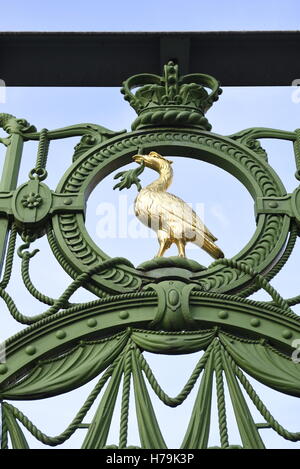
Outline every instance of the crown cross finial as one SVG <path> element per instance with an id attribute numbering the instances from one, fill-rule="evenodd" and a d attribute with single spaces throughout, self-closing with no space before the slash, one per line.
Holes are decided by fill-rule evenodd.
<path id="1" fill-rule="evenodd" d="M 213 76 L 202 74 L 194 74 L 183 76 L 179 76 L 178 69 L 178 65 L 171 61 L 164 66 L 164 75 L 161 77 L 157 75 L 149 74 L 143 74 L 132 76 L 123 83 L 123 87 L 121 91 L 124 95 L 124 97 L 136 111 L 138 116 L 132 125 L 133 130 L 149 127 L 158 126 L 194 126 L 199 127 L 205 130 L 211 130 L 211 126 L 204 115 L 221 93 L 219 82 Z M 138 87 L 139 88 L 134 95 L 132 90 Z M 211 90 L 210 95 L 207 91 L 206 88 Z"/>

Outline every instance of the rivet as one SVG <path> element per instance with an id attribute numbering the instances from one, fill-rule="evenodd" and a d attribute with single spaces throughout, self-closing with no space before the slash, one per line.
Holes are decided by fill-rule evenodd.
<path id="1" fill-rule="evenodd" d="M 64 339 L 66 336 L 66 332 L 63 330 L 58 330 L 56 333 L 56 337 L 59 339 Z"/>
<path id="2" fill-rule="evenodd" d="M 35 347 L 31 345 L 29 346 L 27 346 L 25 350 L 28 355 L 34 355 L 36 352 L 36 347 Z"/>
<path id="3" fill-rule="evenodd" d="M 72 198 L 66 198 L 65 200 L 64 198 L 64 202 L 63 200 L 64 205 L 71 205 L 72 203 Z"/>
<path id="4" fill-rule="evenodd" d="M 254 327 L 259 327 L 261 323 L 259 319 L 255 318 L 253 318 L 252 320 L 251 318 L 250 324 Z"/>
<path id="5" fill-rule="evenodd" d="M 282 336 L 282 337 L 286 339 L 290 339 L 293 335 L 291 331 L 287 329 L 285 329 L 284 331 L 283 329 Z"/>
<path id="6" fill-rule="evenodd" d="M 119 317 L 122 319 L 127 319 L 129 317 L 129 313 L 126 311 L 122 311 L 119 313 Z"/>
<path id="7" fill-rule="evenodd" d="M 88 327 L 92 327 L 91 328 L 96 326 L 97 324 L 97 320 L 94 318 L 90 318 L 87 322 Z"/>
<path id="8" fill-rule="evenodd" d="M 4 364 L 0 364 L 0 373 L 1 375 L 5 374 L 8 370 L 8 367 Z"/>
<path id="9" fill-rule="evenodd" d="M 276 201 L 273 201 L 269 202 L 269 207 L 272 208 L 277 208 L 278 207 L 278 203 Z"/>
<path id="10" fill-rule="evenodd" d="M 218 314 L 218 317 L 221 319 L 227 319 L 228 317 L 228 312 L 224 311 L 220 311 Z"/>

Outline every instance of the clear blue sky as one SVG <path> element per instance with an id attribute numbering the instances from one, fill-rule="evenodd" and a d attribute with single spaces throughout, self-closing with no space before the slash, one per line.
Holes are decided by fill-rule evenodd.
<path id="1" fill-rule="evenodd" d="M 300 0 L 231 1 L 221 0 L 210 2 L 200 0 L 172 1 L 167 0 L 146 2 L 136 1 L 54 1 L 45 3 L 30 1 L 0 1 L 0 30 L 5 31 L 196 31 L 211 30 L 299 30 L 300 16 Z M 220 245 L 228 258 L 237 253 L 246 243 L 255 230 L 252 200 L 244 188 L 229 175 L 213 166 L 175 158 L 173 192 L 190 202 L 204 204 L 205 222 L 218 237 Z M 118 89 L 42 88 L 12 88 L 7 90 L 5 104 L 0 104 L 0 112 L 7 112 L 27 119 L 39 129 L 45 127 L 51 129 L 82 122 L 96 123 L 115 130 L 129 128 L 135 114 L 123 99 Z M 293 130 L 300 126 L 300 105 L 292 101 L 292 87 L 277 88 L 227 88 L 207 116 L 213 126 L 213 132 L 227 135 L 251 126 L 260 126 Z M 151 257 L 158 247 L 155 239 L 98 239 L 97 228 L 100 219 L 98 209 L 100 200 L 118 206 L 120 193 L 111 190 L 114 176 L 109 176 L 95 189 L 90 198 L 87 216 L 87 229 L 95 241 L 111 256 L 126 255 L 135 265 Z M 17 405 L 43 430 L 51 435 L 59 434 L 71 420 L 92 387 L 92 382 L 69 396 L 59 396 L 48 401 L 24 402 Z M 69 283 L 69 278 L 56 263 L 43 239 L 36 242 L 41 251 L 32 261 L 32 277 L 37 287 L 51 296 L 57 297 Z M 162 385 L 171 395 L 175 395 L 188 377 L 196 360 L 195 356 L 184 357 L 154 357 L 148 356 Z M 257 384 L 256 389 L 263 391 L 266 404 L 282 424 L 294 431 L 300 431 L 299 416 L 300 404 L 296 399 L 280 395 Z M 279 173 L 289 192 L 296 187 L 292 149 L 288 142 L 263 141 L 263 145 L 269 152 L 270 162 Z M 175 409 L 167 409 L 158 405 L 161 427 L 171 448 L 179 444 L 180 438 L 173 428 L 184 428 L 195 396 L 194 392 L 186 405 Z M 70 163 L 73 148 L 78 139 L 51 144 L 48 169 L 49 175 L 47 183 L 54 190 L 58 180 Z M 272 283 L 286 297 L 299 293 L 299 262 L 300 250 L 298 242 L 294 258 Z M 27 294 L 20 280 L 19 261 L 17 258 L 10 293 L 20 293 L 16 303 L 24 314 L 38 314 L 43 308 Z M 19 183 L 26 182 L 28 172 L 34 164 L 36 145 L 26 144 Z M 14 323 L 3 306 L 0 341 L 23 327 Z M 300 447 L 289 443 L 264 430 L 269 447 Z M 189 256 L 206 265 L 211 261 L 201 250 L 188 250 Z M 81 430 L 63 447 L 78 447 L 86 430 Z M 92 296 L 81 290 L 72 300 L 82 302 Z M 129 204 L 133 202 L 136 193 L 133 189 L 127 192 Z M 134 423 L 130 444 L 138 444 Z M 144 172 L 142 180 L 143 184 L 151 180 L 153 174 Z M 117 437 L 112 433 L 109 443 L 117 443 Z M 237 433 L 233 430 L 232 441 L 238 443 Z M 29 437 L 32 447 L 40 446 Z M 0 158 L 5 153 L 0 145 Z M 117 419 L 114 423 L 114 432 L 118 427 Z M 218 444 L 214 434 L 212 444 Z M 261 421 L 256 412 L 256 420 Z"/>
<path id="2" fill-rule="evenodd" d="M 200 0 L 153 0 L 149 1 L 131 0 L 126 1 L 120 0 L 87 0 L 83 2 L 76 0 L 57 0 L 49 1 L 29 0 L 25 1 L 17 0 L 1 0 L 0 21 L 0 31 L 18 31 L 22 30 L 51 31 L 63 30 L 68 31 L 172 31 L 227 30 L 290 30 L 299 29 L 300 5 L 298 0 L 215 0 L 211 2 Z"/>

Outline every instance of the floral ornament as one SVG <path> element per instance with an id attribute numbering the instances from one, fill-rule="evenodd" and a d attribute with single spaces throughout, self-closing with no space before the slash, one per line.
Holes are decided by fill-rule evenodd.
<path id="1" fill-rule="evenodd" d="M 22 205 L 30 209 L 36 208 L 41 205 L 42 201 L 42 197 L 40 195 L 33 192 L 29 192 L 31 193 L 24 195 L 22 199 L 21 200 Z"/>

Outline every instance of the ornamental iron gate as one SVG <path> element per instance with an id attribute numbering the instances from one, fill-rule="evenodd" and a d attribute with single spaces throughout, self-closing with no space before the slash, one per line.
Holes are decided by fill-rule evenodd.
<path id="1" fill-rule="evenodd" d="M 300 187 L 288 194 L 279 177 L 269 164 L 267 154 L 258 141 L 263 138 L 289 140 L 294 144 L 296 179 L 300 181 L 300 130 L 288 131 L 265 128 L 250 128 L 229 136 L 213 134 L 205 113 L 219 97 L 221 90 L 217 79 L 205 74 L 179 75 L 177 65 L 169 61 L 162 76 L 150 74 L 135 75 L 124 82 L 121 92 L 138 114 L 130 132 L 115 132 L 95 124 L 79 124 L 59 129 L 38 131 L 25 120 L 6 114 L 0 114 L 0 126 L 9 134 L 0 140 L 7 150 L 0 187 L 0 249 L 4 270 L 0 286 L 0 295 L 12 317 L 27 327 L 5 341 L 6 361 L 0 364 L 0 393 L 2 413 L 1 449 L 8 449 L 9 439 L 12 448 L 29 448 L 21 427 L 26 428 L 35 438 L 46 445 L 55 446 L 62 444 L 79 428 L 88 427 L 82 448 L 132 448 L 128 439 L 128 416 L 133 410 L 129 404 L 131 393 L 134 397 L 141 448 L 167 448 L 149 393 L 149 385 L 165 406 L 174 407 L 182 404 L 194 388 L 198 390 L 188 426 L 183 434 L 181 448 L 208 448 L 213 394 L 215 388 L 221 448 L 265 448 L 259 429 L 270 428 L 284 438 L 295 442 L 300 440 L 300 432 L 290 432 L 276 421 L 252 386 L 247 374 L 270 388 L 292 396 L 300 397 L 300 364 L 293 358 L 293 341 L 300 337 L 300 320 L 290 307 L 300 303 L 300 295 L 286 300 L 268 283 L 283 267 L 292 253 L 300 229 Z M 195 261 L 178 256 L 154 258 L 136 267 L 126 258 L 111 258 L 96 245 L 85 228 L 85 208 L 90 193 L 103 178 L 132 161 L 133 155 L 152 153 L 193 158 L 222 168 L 240 181 L 250 193 L 255 203 L 256 232 L 245 247 L 232 258 L 219 258 L 206 268 Z M 99 380 L 66 430 L 53 438 L 43 433 L 10 401 L 44 399 L 74 390 L 99 376 Z M 50 298 L 35 287 L 30 276 L 30 261 L 36 255 L 35 240 L 46 236 L 54 257 L 73 280 L 59 298 Z M 204 351 L 180 393 L 175 397 L 169 397 L 159 384 L 144 355 L 144 351 L 156 354 L 175 355 Z M 52 190 L 46 185 L 48 148 L 51 141 L 75 136 L 82 137 L 75 148 L 72 164 L 62 177 L 56 189 Z M 45 311 L 35 316 L 27 316 L 21 313 L 6 289 L 10 281 L 15 250 L 21 259 L 21 274 L 25 286 L 32 296 L 45 305 Z M 39 141 L 35 167 L 30 172 L 28 181 L 17 187 L 17 182 L 23 146 L 28 141 Z M 242 445 L 229 441 L 226 407 L 225 382 L 227 387 Z M 121 400 L 119 440 L 115 446 L 107 446 L 107 440 L 119 393 Z M 120 173 L 119 190 L 139 183 L 138 176 L 144 167 Z M 72 304 L 69 299 L 81 286 L 92 292 L 98 299 L 85 303 Z M 249 296 L 262 288 L 272 297 L 268 302 L 249 300 Z M 100 402 L 90 424 L 83 424 L 83 420 L 99 395 Z M 256 423 L 248 406 L 248 397 L 260 413 L 265 423 Z"/>

